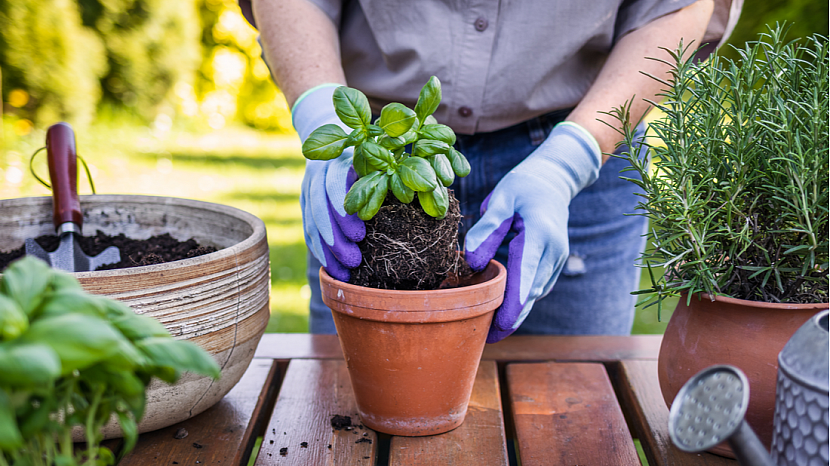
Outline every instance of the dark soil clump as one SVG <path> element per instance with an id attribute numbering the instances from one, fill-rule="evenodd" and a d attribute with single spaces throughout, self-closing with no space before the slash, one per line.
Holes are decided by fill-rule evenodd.
<path id="1" fill-rule="evenodd" d="M 139 240 L 128 238 L 123 234 L 115 236 L 106 235 L 99 230 L 94 236 L 84 236 L 76 237 L 82 250 L 89 256 L 94 256 L 100 253 L 109 246 L 115 246 L 119 248 L 122 260 L 116 264 L 111 264 L 100 267 L 96 270 L 110 270 L 137 267 L 175 261 L 211 253 L 217 250 L 213 247 L 200 245 L 192 238 L 182 242 L 177 240 L 168 234 L 154 236 L 146 240 Z M 25 255 L 25 245 L 8 252 L 0 252 L 0 271 L 4 270 L 11 262 Z M 44 235 L 34 239 L 39 245 L 49 252 L 56 250 L 59 244 L 59 238 L 54 235 Z"/>
<path id="2" fill-rule="evenodd" d="M 334 415 L 331 420 L 331 427 L 336 430 L 340 430 L 346 427 L 351 427 L 352 425 L 350 416 Z"/>
<path id="3" fill-rule="evenodd" d="M 449 192 L 450 203 L 445 219 L 436 219 L 425 213 L 416 198 L 410 205 L 402 203 L 390 192 L 377 215 L 366 223 L 366 238 L 358 243 L 363 259 L 359 267 L 353 270 L 349 283 L 374 288 L 400 290 L 437 290 L 446 278 L 461 275 L 468 275 L 472 272 L 458 251 L 458 229 L 461 218 L 459 203 L 450 189 Z"/>

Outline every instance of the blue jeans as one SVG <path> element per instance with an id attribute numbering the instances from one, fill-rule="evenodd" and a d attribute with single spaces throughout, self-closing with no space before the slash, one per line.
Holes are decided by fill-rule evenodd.
<path id="1" fill-rule="evenodd" d="M 624 215 L 635 212 L 638 198 L 634 193 L 639 189 L 633 183 L 620 179 L 620 171 L 630 164 L 625 161 L 611 157 L 602 168 L 598 180 L 583 190 L 570 203 L 568 224 L 570 255 L 565 267 L 550 294 L 535 303 L 532 310 L 515 334 L 624 335 L 630 334 L 633 322 L 636 297 L 630 293 L 638 288 L 640 270 L 633 265 L 644 247 L 647 221 L 644 217 Z M 459 238 L 480 218 L 480 204 L 501 178 L 543 142 L 554 126 L 566 117 L 570 109 L 548 114 L 496 132 L 471 135 L 459 135 L 456 146 L 468 159 L 472 168 L 467 178 L 457 178 L 452 188 L 460 202 L 463 217 Z M 310 326 L 311 333 L 336 333 L 331 312 L 322 302 L 318 274 L 320 263 L 308 253 L 308 278 L 311 289 Z M 506 265 L 508 254 L 507 244 L 514 236 L 510 233 L 496 254 L 496 260 Z M 636 176 L 633 172 L 625 172 L 626 177 Z"/>

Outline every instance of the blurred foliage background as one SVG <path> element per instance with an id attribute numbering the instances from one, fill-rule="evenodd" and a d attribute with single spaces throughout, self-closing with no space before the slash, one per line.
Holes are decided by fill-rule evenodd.
<path id="1" fill-rule="evenodd" d="M 305 252 L 298 199 L 304 164 L 285 100 L 272 81 L 261 54 L 256 31 L 244 20 L 236 3 L 228 0 L 0 0 L 0 199 L 51 194 L 28 173 L 30 154 L 43 145 L 46 127 L 58 121 L 68 121 L 76 130 L 79 152 L 88 161 L 99 193 L 148 194 L 192 198 L 235 206 L 259 216 L 267 224 L 272 267 L 272 317 L 268 331 L 307 331 L 308 289 L 305 278 Z M 729 43 L 738 46 L 766 31 L 765 24 L 786 21 L 792 23 L 791 39 L 815 33 L 828 34 L 828 3 L 809 0 L 748 0 Z M 638 311 L 634 333 L 662 333 L 668 317 L 657 323 L 654 308 Z M 39 174 L 47 171 L 42 157 L 33 164 Z M 735 58 L 728 46 L 719 52 Z"/>

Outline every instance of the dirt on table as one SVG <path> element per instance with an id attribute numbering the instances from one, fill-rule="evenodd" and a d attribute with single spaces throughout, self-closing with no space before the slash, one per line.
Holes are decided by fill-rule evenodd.
<path id="1" fill-rule="evenodd" d="M 363 259 L 359 266 L 352 270 L 349 283 L 374 288 L 398 290 L 437 290 L 448 277 L 469 275 L 473 272 L 458 251 L 458 231 L 461 215 L 458 200 L 449 189 L 449 208 L 444 219 L 437 219 L 425 213 L 416 197 L 410 204 L 403 204 L 390 192 L 376 216 L 366 222 L 366 238 L 358 243 Z"/>
<path id="2" fill-rule="evenodd" d="M 83 252 L 90 256 L 95 256 L 108 247 L 115 246 L 119 248 L 122 261 L 118 263 L 101 266 L 96 270 L 110 270 L 137 267 L 175 261 L 207 254 L 217 251 L 216 247 L 199 245 L 193 238 L 183 241 L 178 241 L 169 234 L 157 235 L 144 240 L 131 239 L 122 234 L 112 236 L 105 234 L 99 230 L 94 236 L 84 236 L 76 237 Z M 5 252 L 0 251 L 0 273 L 13 261 L 25 255 L 25 245 L 11 251 Z M 56 250 L 59 244 L 59 237 L 52 235 L 44 235 L 34 239 L 38 244 L 48 252 L 52 252 Z"/>

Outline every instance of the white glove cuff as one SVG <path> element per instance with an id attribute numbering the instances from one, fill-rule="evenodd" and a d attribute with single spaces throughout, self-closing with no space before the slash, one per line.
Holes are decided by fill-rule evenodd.
<path id="1" fill-rule="evenodd" d="M 326 83 L 314 87 L 306 91 L 297 99 L 292 108 L 292 122 L 298 134 L 303 142 L 316 128 L 326 124 L 333 123 L 342 125 L 334 110 L 334 105 L 332 99 L 335 89 L 342 84 L 330 83 Z"/>

